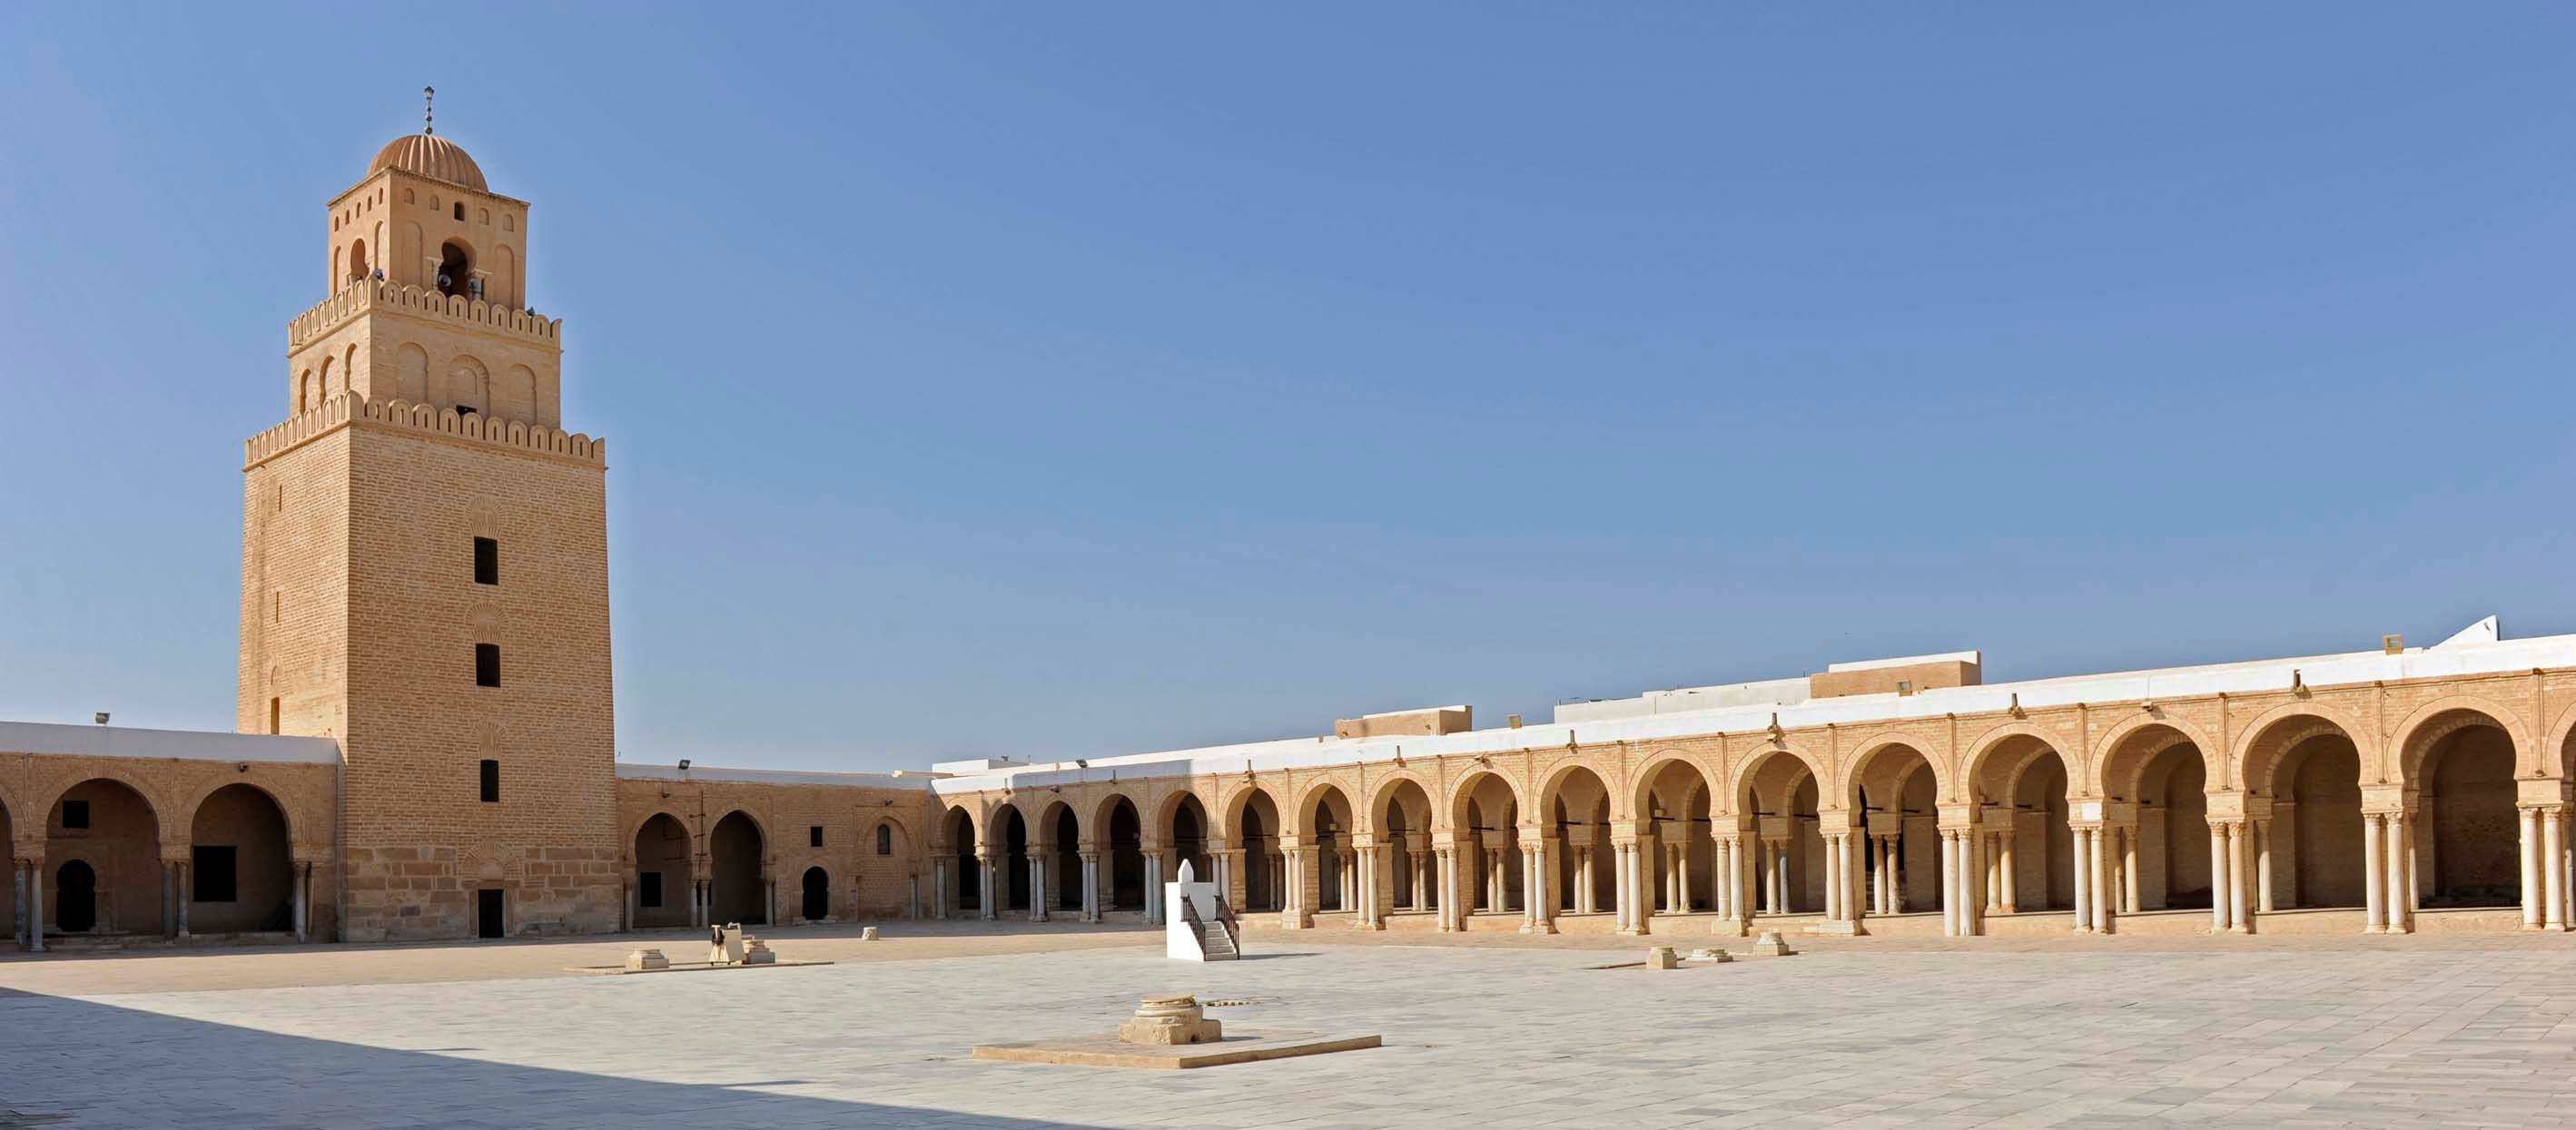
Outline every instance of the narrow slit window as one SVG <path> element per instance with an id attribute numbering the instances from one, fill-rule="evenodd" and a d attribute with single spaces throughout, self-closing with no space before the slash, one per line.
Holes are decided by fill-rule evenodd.
<path id="1" fill-rule="evenodd" d="M 876 854 L 883 856 L 891 855 L 891 829 L 889 825 L 880 824 L 876 831 Z"/>
<path id="2" fill-rule="evenodd" d="M 500 799 L 500 773 L 498 760 L 493 759 L 482 759 L 480 763 L 480 801 L 487 803 L 498 803 Z"/>
<path id="3" fill-rule="evenodd" d="M 499 571 L 498 546 L 496 538 L 474 537 L 473 542 L 473 566 L 474 582 L 483 585 L 497 585 Z"/>
<path id="4" fill-rule="evenodd" d="M 809 847 L 818 848 L 824 846 L 824 830 L 822 826 L 809 826 Z"/>
<path id="5" fill-rule="evenodd" d="M 500 650 L 498 644 L 478 643 L 475 647 L 475 663 L 476 685 L 483 687 L 499 687 L 501 683 Z"/>

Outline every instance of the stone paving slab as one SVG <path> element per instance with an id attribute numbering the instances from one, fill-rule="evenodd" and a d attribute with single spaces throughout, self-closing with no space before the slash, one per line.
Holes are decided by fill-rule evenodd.
<path id="1" fill-rule="evenodd" d="M 62 1116 L 67 1127 L 275 1126 L 826 1127 L 1582 1127 L 2199 1123 L 2230 1125 L 2576 1125 L 2576 985 L 2566 938 L 2455 948 L 2330 947 L 2118 952 L 1841 949 L 1665 976 L 1596 969 L 1598 954 L 1543 948 L 1275 945 L 1235 963 L 1173 963 L 1140 946 L 791 968 L 752 977 L 534 979 L 0 997 L 0 1110 Z M 1123 1072 L 972 1060 L 970 1046 L 1106 1027 L 1129 1014 L 1140 995 L 1171 990 L 1251 1003 L 1211 1010 L 1231 1028 L 1383 1032 L 1382 1049 L 1188 1072 Z"/>

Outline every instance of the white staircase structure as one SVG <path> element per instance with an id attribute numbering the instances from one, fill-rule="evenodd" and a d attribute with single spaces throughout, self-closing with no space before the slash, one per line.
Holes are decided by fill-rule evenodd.
<path id="1" fill-rule="evenodd" d="M 1174 910 L 1166 919 L 1167 957 L 1178 960 L 1208 961 L 1235 960 L 1240 954 L 1238 923 L 1214 883 L 1196 883 L 1192 864 L 1184 859 L 1175 882 L 1164 884 L 1164 905 Z"/>

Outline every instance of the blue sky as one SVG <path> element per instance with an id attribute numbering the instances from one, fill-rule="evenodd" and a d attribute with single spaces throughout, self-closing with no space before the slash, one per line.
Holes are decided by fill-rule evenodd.
<path id="1" fill-rule="evenodd" d="M 0 718 L 229 729 L 236 668 L 240 440 L 283 417 L 283 324 L 323 297 L 324 206 L 439 88 L 439 131 L 470 149 L 499 191 L 532 200 L 531 301 L 566 322 L 566 423 L 608 438 L 619 743 L 628 760 L 890 769 L 955 755 L 1076 756 L 1314 733 L 1353 713 L 1455 701 L 1541 719 L 1559 699 L 1802 673 L 1839 659 L 1982 647 L 1989 680 L 2424 642 L 2495 610 L 2511 635 L 2576 630 L 2569 364 L 2576 351 L 2576 9 L 2558 5 L 1433 6 L 311 7 L 24 5 L 0 9 L 0 341 L 13 426 L 0 446 Z"/>

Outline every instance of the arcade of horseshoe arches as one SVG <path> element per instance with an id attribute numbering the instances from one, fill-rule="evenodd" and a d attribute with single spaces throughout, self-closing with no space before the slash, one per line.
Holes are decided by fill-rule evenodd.
<path id="1" fill-rule="evenodd" d="M 1292 928 L 1732 935 L 1772 927 L 1829 934 L 2564 930 L 2570 917 L 2570 779 L 2576 775 L 2576 636 L 2506 640 L 2490 618 L 2428 647 L 2392 638 L 2350 653 L 1985 684 L 1977 652 L 1845 663 L 1803 676 L 1564 705 L 1546 722 L 1478 728 L 1468 706 L 1337 719 L 1321 736 L 1079 761 L 957 761 L 903 773 L 817 773 L 618 763 L 608 642 L 606 444 L 561 419 L 562 322 L 535 312 L 526 287 L 533 205 L 495 191 L 462 146 L 427 132 L 393 140 L 326 207 L 325 297 L 289 322 L 282 421 L 246 441 L 237 733 L 0 722 L 0 828 L 14 876 L 1 890 L 20 947 L 512 937 L 693 925 L 896 917 L 1161 918 L 1158 893 L 1185 863 L 1219 883 L 1230 908 Z"/>

